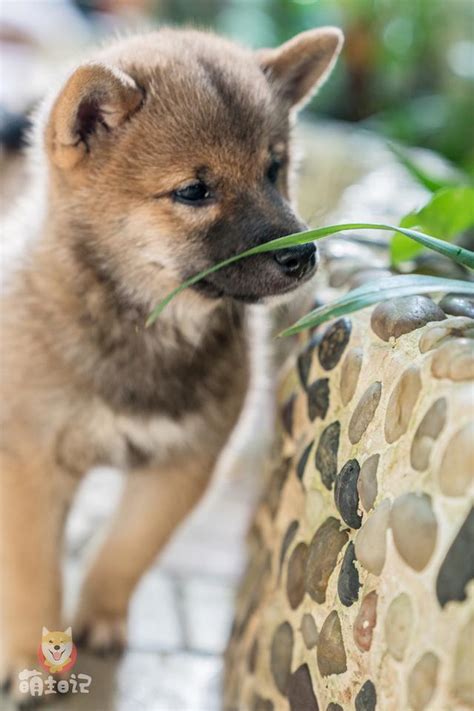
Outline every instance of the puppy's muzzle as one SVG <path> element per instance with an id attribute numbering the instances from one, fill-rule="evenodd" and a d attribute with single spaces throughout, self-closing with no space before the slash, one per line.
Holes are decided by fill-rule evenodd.
<path id="1" fill-rule="evenodd" d="M 287 276 L 294 279 L 299 280 L 310 275 L 315 270 L 317 259 L 316 248 L 314 244 L 310 243 L 309 244 L 301 245 L 274 252 L 274 258 L 282 272 Z"/>

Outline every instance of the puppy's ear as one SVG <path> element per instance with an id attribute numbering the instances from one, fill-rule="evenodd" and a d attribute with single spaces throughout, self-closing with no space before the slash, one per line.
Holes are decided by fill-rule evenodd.
<path id="1" fill-rule="evenodd" d="M 43 625 L 42 632 L 42 636 L 45 636 L 49 634 L 49 630 L 45 627 Z"/>
<path id="2" fill-rule="evenodd" d="M 65 635 L 71 637 L 72 637 L 72 628 L 70 627 L 68 627 L 64 632 Z"/>
<path id="3" fill-rule="evenodd" d="M 257 52 L 257 57 L 262 69 L 277 92 L 292 106 L 300 108 L 306 103 L 326 79 L 331 71 L 343 44 L 343 33 L 336 27 L 324 27 L 301 33 L 279 47 L 272 49 L 264 49 Z"/>
<path id="4" fill-rule="evenodd" d="M 101 136 L 118 128 L 140 108 L 143 100 L 143 94 L 132 78 L 119 69 L 103 64 L 90 63 L 79 67 L 68 80 L 54 104 L 46 130 L 46 143 L 52 162 L 62 169 L 71 169 L 77 166 L 94 148 Z"/>

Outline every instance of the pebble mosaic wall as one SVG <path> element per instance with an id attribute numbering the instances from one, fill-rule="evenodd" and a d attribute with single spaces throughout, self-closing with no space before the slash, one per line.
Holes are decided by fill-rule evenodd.
<path id="1" fill-rule="evenodd" d="M 305 336 L 306 342 L 284 374 L 281 390 L 280 442 L 274 453 L 269 484 L 249 534 L 250 562 L 240 593 L 226 664 L 225 709 L 243 711 L 339 711 L 350 708 L 359 711 L 445 711 L 474 708 L 474 523 L 473 492 L 474 458 L 474 302 L 458 295 L 448 295 L 439 304 L 425 295 L 393 300 L 324 326 Z"/>

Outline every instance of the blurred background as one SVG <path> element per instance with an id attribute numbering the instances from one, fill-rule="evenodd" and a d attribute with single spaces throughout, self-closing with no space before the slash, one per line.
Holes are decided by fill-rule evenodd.
<path id="1" fill-rule="evenodd" d="M 154 23 L 190 24 L 212 28 L 254 47 L 279 44 L 299 32 L 318 25 L 333 24 L 343 28 L 346 36 L 345 48 L 332 78 L 308 113 L 342 121 L 362 123 L 393 139 L 434 149 L 471 173 L 474 169 L 474 156 L 472 123 L 474 103 L 472 88 L 474 61 L 472 30 L 474 25 L 474 3 L 469 0 L 77 0 L 2 0 L 0 37 L 2 53 L 0 101 L 2 116 L 2 141 L 15 146 L 22 123 L 21 114 L 40 98 L 47 84 L 49 69 L 62 58 L 74 56 L 88 45 L 110 34 Z"/>
<path id="2" fill-rule="evenodd" d="M 0 167 L 1 219 L 9 212 L 17 196 L 24 192 L 27 173 L 21 151 L 31 112 L 64 64 L 86 57 L 89 48 L 122 33 L 168 24 L 209 27 L 255 48 L 277 45 L 303 30 L 326 24 L 342 26 L 347 40 L 333 75 L 304 113 L 298 131 L 301 159 L 299 200 L 301 214 L 309 223 L 367 221 L 396 223 L 403 217 L 442 238 L 473 237 L 474 121 L 474 1 L 468 0 L 75 0 L 0 0 Z M 214 486 L 139 586 L 131 605 L 128 651 L 121 661 L 91 659 L 81 653 L 79 670 L 93 675 L 93 696 L 70 699 L 63 708 L 100 711 L 216 711 L 221 708 L 220 687 L 224 651 L 232 621 L 234 595 L 246 561 L 244 539 L 261 487 L 265 443 L 271 439 L 273 428 L 271 393 L 257 391 L 246 418 L 219 466 Z M 119 472 L 97 469 L 85 480 L 69 519 L 65 555 L 66 607 L 73 608 L 85 562 L 120 493 L 122 482 Z M 340 261 L 340 277 L 355 272 L 358 279 L 368 261 L 387 274 L 387 238 L 359 235 L 325 242 Z M 464 271 L 446 259 L 413 251 L 413 244 L 399 243 L 390 260 L 398 268 L 458 277 Z M 2 240 L 1 259 L 6 258 L 8 240 Z M 368 239 L 381 253 L 366 252 Z M 248 432 L 259 433 L 249 444 Z M 1 697 L 0 708 L 8 708 Z"/>

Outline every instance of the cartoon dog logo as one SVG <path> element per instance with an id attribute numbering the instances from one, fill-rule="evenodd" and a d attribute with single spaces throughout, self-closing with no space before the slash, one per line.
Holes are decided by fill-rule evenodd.
<path id="1" fill-rule="evenodd" d="M 77 657 L 77 651 L 72 639 L 72 630 L 70 626 L 64 631 L 50 631 L 45 627 L 43 627 L 41 644 L 38 650 L 38 658 L 40 663 L 47 672 L 56 673 L 67 671 L 73 667 Z"/>

